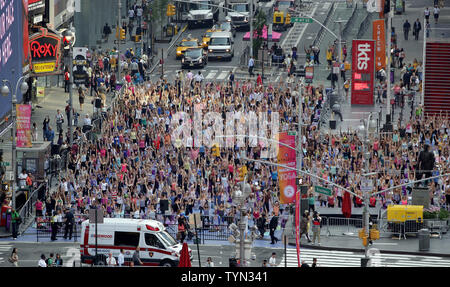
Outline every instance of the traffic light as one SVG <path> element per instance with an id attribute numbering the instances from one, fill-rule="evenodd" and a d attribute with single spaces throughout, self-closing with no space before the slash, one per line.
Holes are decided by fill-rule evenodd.
<path id="1" fill-rule="evenodd" d="M 172 4 L 168 4 L 167 8 L 167 12 L 166 15 L 169 16 L 174 16 L 176 13 L 176 9 L 175 5 Z"/>
<path id="2" fill-rule="evenodd" d="M 120 38 L 121 40 L 125 40 L 126 38 L 126 33 L 125 29 L 120 29 Z"/>
<path id="3" fill-rule="evenodd" d="M 390 11 L 390 0 L 385 0 L 384 3 L 384 14 L 388 14 Z"/>

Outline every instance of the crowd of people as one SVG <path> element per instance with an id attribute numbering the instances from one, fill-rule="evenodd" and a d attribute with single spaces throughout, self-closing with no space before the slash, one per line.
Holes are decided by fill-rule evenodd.
<path id="1" fill-rule="evenodd" d="M 290 77 L 291 81 L 263 84 L 257 80 L 235 81 L 232 75 L 225 82 L 205 82 L 201 76 L 180 72 L 173 83 L 163 79 L 153 82 L 144 80 L 146 59 L 135 58 L 129 49 L 123 56 L 126 88 L 104 117 L 99 138 L 89 141 L 85 129 L 77 128 L 74 132 L 74 144 L 69 147 L 61 132 L 57 143 L 69 150 L 68 172 L 61 180 L 57 192 L 47 196 L 39 211 L 54 222 L 64 222 L 62 213 L 87 214 L 90 208 L 100 208 L 107 217 L 158 218 L 168 224 L 177 224 L 182 231 L 188 228 L 185 217 L 199 211 L 209 223 L 228 224 L 239 221 L 241 215 L 232 195 L 240 188 L 238 170 L 245 165 L 252 174 L 252 193 L 247 201 L 249 224 L 256 224 L 263 238 L 268 226 L 272 243 L 277 241 L 273 231 L 286 220 L 277 220 L 286 214 L 286 205 L 279 203 L 278 175 L 276 167 L 245 161 L 241 158 L 261 159 L 262 146 L 247 148 L 221 148 L 218 155 L 209 147 L 192 148 L 183 146 L 172 137 L 172 133 L 185 119 L 173 125 L 172 120 L 177 112 L 186 112 L 192 120 L 200 105 L 204 112 L 213 111 L 221 114 L 224 120 L 226 112 L 280 112 L 280 132 L 297 130 L 298 105 L 302 105 L 303 122 L 305 126 L 302 133 L 303 167 L 311 172 L 361 195 L 360 184 L 362 177 L 364 140 L 357 131 L 345 131 L 335 134 L 325 134 L 319 129 L 320 114 L 327 97 L 324 87 L 301 83 Z M 425 117 L 419 105 L 409 121 L 398 123 L 396 130 L 370 136 L 370 170 L 379 172 L 373 175 L 377 192 L 421 178 L 449 173 L 449 124 L 447 115 Z M 98 51 L 89 56 L 91 85 L 95 97 L 101 97 L 104 108 L 106 94 L 115 89 L 117 62 L 117 50 Z M 406 65 L 404 50 L 393 47 L 394 65 L 402 69 L 401 82 L 393 87 L 394 95 L 393 106 L 403 107 L 405 96 L 415 89 L 419 90 L 422 76 L 421 63 L 416 62 Z M 323 183 L 305 176 L 303 181 L 308 187 L 309 207 L 313 215 L 318 206 L 341 207 L 345 192 L 333 186 L 331 196 L 314 194 L 314 185 Z M 370 207 L 381 206 L 385 208 L 390 204 L 407 204 L 414 184 L 404 186 L 371 196 Z M 431 180 L 428 184 L 430 188 L 430 202 L 435 205 L 450 207 L 450 176 Z M 378 98 L 386 98 L 386 74 L 382 74 L 377 85 Z M 312 64 L 319 64 L 319 50 L 315 46 L 305 50 Z M 352 196 L 354 208 L 362 207 L 363 203 L 359 197 Z M 336 51 L 330 48 L 327 52 L 327 60 L 336 58 Z M 292 63 L 297 59 L 295 50 L 294 58 L 288 57 Z"/>

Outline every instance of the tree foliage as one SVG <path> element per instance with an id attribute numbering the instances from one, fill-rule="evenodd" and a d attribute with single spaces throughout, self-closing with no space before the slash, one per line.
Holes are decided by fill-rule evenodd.
<path id="1" fill-rule="evenodd" d="M 255 20 L 254 30 L 256 33 L 257 37 L 253 41 L 253 51 L 254 57 L 257 57 L 258 53 L 258 51 L 261 47 L 263 43 L 264 39 L 262 37 L 263 33 L 263 29 L 267 22 L 267 18 L 265 13 L 261 10 L 259 10 Z"/>

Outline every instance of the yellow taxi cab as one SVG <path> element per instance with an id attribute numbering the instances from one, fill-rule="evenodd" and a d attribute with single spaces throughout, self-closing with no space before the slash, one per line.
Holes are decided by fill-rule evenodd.
<path id="1" fill-rule="evenodd" d="M 194 48 L 202 47 L 203 46 L 199 43 L 198 39 L 193 38 L 189 35 L 187 38 L 183 39 L 179 45 L 177 46 L 176 53 L 176 59 L 181 59 L 184 54 L 185 51 L 189 49 Z"/>
<path id="2" fill-rule="evenodd" d="M 202 46 L 203 48 L 207 48 L 208 47 L 211 35 L 214 32 L 219 32 L 223 30 L 216 28 L 216 26 L 211 27 L 213 28 L 207 30 L 205 34 L 203 35 L 202 42 Z"/>

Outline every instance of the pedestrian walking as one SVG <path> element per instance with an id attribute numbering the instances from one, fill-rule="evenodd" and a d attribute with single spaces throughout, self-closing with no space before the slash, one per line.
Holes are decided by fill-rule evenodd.
<path id="1" fill-rule="evenodd" d="M 253 70 L 254 68 L 254 60 L 252 56 L 251 55 L 248 63 L 248 68 L 249 74 L 250 76 L 254 76 Z"/>
<path id="2" fill-rule="evenodd" d="M 440 11 L 439 7 L 436 5 L 435 5 L 433 13 L 434 14 L 435 24 L 439 23 L 438 22 L 439 15 Z"/>
<path id="3" fill-rule="evenodd" d="M 140 249 L 141 248 L 137 247 L 135 252 L 134 253 L 132 258 L 132 262 L 134 265 L 135 266 L 140 266 L 144 264 L 142 262 L 139 255 Z"/>
<path id="4" fill-rule="evenodd" d="M 63 259 L 62 259 L 60 254 L 58 253 L 57 252 L 55 260 L 55 264 L 53 264 L 57 267 L 63 267 Z"/>
<path id="5" fill-rule="evenodd" d="M 271 267 L 275 267 L 277 266 L 276 261 L 276 253 L 274 252 L 273 251 L 272 255 L 269 260 L 269 266 Z"/>
<path id="6" fill-rule="evenodd" d="M 47 257 L 43 254 L 41 254 L 40 259 L 38 262 L 38 267 L 47 267 L 46 258 Z"/>
<path id="7" fill-rule="evenodd" d="M 80 112 L 81 111 L 83 111 L 83 106 L 85 99 L 85 93 L 83 87 L 80 85 L 78 89 L 79 99 Z"/>
<path id="8" fill-rule="evenodd" d="M 57 126 L 57 132 L 61 134 L 63 131 L 62 125 L 64 122 L 64 117 L 60 110 L 58 108 L 57 113 L 55 117 Z"/>
<path id="9" fill-rule="evenodd" d="M 404 35 L 405 40 L 408 40 L 408 37 L 411 26 L 407 19 L 406 19 L 403 25 L 403 29 Z"/>
<path id="10" fill-rule="evenodd" d="M 64 77 L 64 81 L 65 83 L 64 88 L 65 92 L 69 93 L 70 81 L 70 73 L 67 67 L 65 69 Z"/>
<path id="11" fill-rule="evenodd" d="M 275 236 L 275 231 L 278 225 L 278 215 L 277 217 L 273 211 L 272 213 L 272 217 L 269 223 L 269 227 L 271 240 L 271 244 L 274 244 L 280 240 L 276 237 Z"/>
<path id="12" fill-rule="evenodd" d="M 120 251 L 117 262 L 118 266 L 122 267 L 124 265 L 125 261 L 124 254 L 124 250 L 122 249 L 120 249 Z"/>
<path id="13" fill-rule="evenodd" d="M 303 260 L 301 262 L 301 267 L 311 267 L 305 262 L 307 261 Z"/>
<path id="14" fill-rule="evenodd" d="M 431 13 L 428 7 L 426 7 L 425 11 L 424 9 L 424 14 L 426 21 L 428 21 L 430 16 L 430 12 Z"/>
<path id="15" fill-rule="evenodd" d="M 11 220 L 12 234 L 13 240 L 15 240 L 17 239 L 19 227 L 22 221 L 22 220 L 19 214 L 16 209 L 12 209 L 11 214 Z"/>
<path id="16" fill-rule="evenodd" d="M 308 228 L 308 224 L 310 220 L 309 212 L 306 210 L 305 210 L 301 219 L 300 224 L 300 239 L 304 234 L 310 244 L 311 240 L 309 236 Z"/>
<path id="17" fill-rule="evenodd" d="M 69 240 L 73 239 L 72 238 L 73 229 L 74 221 L 74 216 L 71 210 L 69 209 L 67 209 L 65 216 L 65 228 L 64 239 L 67 239 L 68 234 L 69 236 Z"/>
<path id="18" fill-rule="evenodd" d="M 107 259 L 106 258 L 106 262 L 107 266 L 117 266 L 117 264 L 116 259 L 112 256 L 112 252 L 109 252 L 109 255 Z"/>
<path id="19" fill-rule="evenodd" d="M 316 210 L 313 215 L 312 224 L 313 237 L 313 241 L 312 244 L 314 245 L 316 241 L 316 237 L 318 239 L 317 242 L 319 246 L 320 244 L 320 238 L 321 220 L 322 220 L 318 212 Z"/>
<path id="20" fill-rule="evenodd" d="M 313 258 L 313 262 L 311 267 L 318 267 L 317 258 Z"/>
<path id="21" fill-rule="evenodd" d="M 13 248 L 12 252 L 8 260 L 9 262 L 13 264 L 13 266 L 18 267 L 19 267 L 18 264 L 19 260 L 17 248 Z"/>
<path id="22" fill-rule="evenodd" d="M 419 38 L 419 34 L 422 28 L 421 24 L 419 20 L 419 18 L 416 18 L 418 19 L 414 22 L 413 27 L 413 35 L 415 36 L 415 40 L 418 40 Z"/>
<path id="23" fill-rule="evenodd" d="M 208 257 L 207 260 L 206 267 L 214 267 L 214 262 L 213 262 L 211 257 Z"/>
<path id="24" fill-rule="evenodd" d="M 46 261 L 47 267 L 54 267 L 54 256 L 53 258 L 54 254 L 52 253 L 50 253 L 49 258 L 48 257 Z"/>
<path id="25" fill-rule="evenodd" d="M 235 77 L 232 71 L 230 71 L 229 76 L 229 83 L 232 89 L 234 81 Z"/>
<path id="26" fill-rule="evenodd" d="M 107 43 L 109 39 L 109 36 L 112 32 L 111 28 L 108 24 L 107 22 L 103 28 L 103 33 L 104 37 L 106 40 Z"/>

